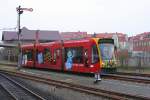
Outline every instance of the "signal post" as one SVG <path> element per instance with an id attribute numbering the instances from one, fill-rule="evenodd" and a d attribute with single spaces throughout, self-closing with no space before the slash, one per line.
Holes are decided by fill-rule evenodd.
<path id="1" fill-rule="evenodd" d="M 18 16 L 17 27 L 18 25 L 18 34 L 17 32 L 18 38 L 18 52 L 19 50 L 18 58 L 18 62 L 17 66 L 19 70 L 21 68 L 22 58 L 21 44 L 21 42 L 20 38 L 21 32 L 20 19 L 20 15 L 23 14 L 23 11 L 28 11 L 32 12 L 34 10 L 31 8 L 21 8 L 20 4 L 19 7 L 16 8 Z"/>

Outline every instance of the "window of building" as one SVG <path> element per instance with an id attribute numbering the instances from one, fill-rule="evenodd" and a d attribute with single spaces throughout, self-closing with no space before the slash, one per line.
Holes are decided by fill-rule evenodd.
<path id="1" fill-rule="evenodd" d="M 140 45 L 138 46 L 142 46 L 142 42 L 140 40 Z"/>
<path id="2" fill-rule="evenodd" d="M 143 42 L 143 46 L 145 46 L 145 41 L 141 41 Z"/>
<path id="3" fill-rule="evenodd" d="M 140 42 L 136 42 L 136 47 L 140 46 Z"/>
<path id="4" fill-rule="evenodd" d="M 136 47 L 136 42 L 134 42 L 133 45 L 133 47 Z"/>
<path id="5" fill-rule="evenodd" d="M 135 42 L 134 45 L 136 47 L 138 47 L 140 45 L 139 42 Z"/>
<path id="6" fill-rule="evenodd" d="M 137 46 L 141 46 L 141 41 L 139 41 Z"/>
<path id="7" fill-rule="evenodd" d="M 145 40 L 144 42 L 144 46 L 146 46 L 147 42 Z"/>
<path id="8" fill-rule="evenodd" d="M 148 46 L 148 42 L 146 40 L 146 46 Z"/>

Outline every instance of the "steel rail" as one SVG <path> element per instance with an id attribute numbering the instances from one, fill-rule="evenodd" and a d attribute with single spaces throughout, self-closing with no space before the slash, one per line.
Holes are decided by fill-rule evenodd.
<path id="1" fill-rule="evenodd" d="M 113 73 L 113 74 L 117 75 L 115 74 L 119 75 L 117 74 L 122 75 L 135 76 L 146 77 L 150 77 L 150 74 L 138 73 L 134 73 L 122 72 L 117 72 Z M 18 65 L 16 64 L 10 64 L 6 63 L 8 64 L 4 63 L 0 63 L 0 65 L 12 66 L 16 67 Z M 101 74 L 104 75 L 106 74 Z"/>
<path id="2" fill-rule="evenodd" d="M 81 92 L 83 92 L 89 94 L 93 94 L 93 95 L 105 97 L 110 99 L 121 100 L 125 100 L 130 98 L 133 99 L 140 100 L 138 99 L 146 100 L 150 100 L 150 98 L 142 96 L 135 95 L 129 94 L 120 93 L 108 90 L 93 88 L 94 87 L 82 86 L 84 85 L 70 83 L 56 80 L 53 80 L 49 78 L 47 78 L 40 76 L 31 75 L 23 73 L 17 72 L 4 71 L 2 72 L 8 74 L 13 75 L 19 77 L 25 78 L 30 80 L 34 80 L 35 81 L 44 83 L 58 87 L 61 87 L 70 89 L 75 90 Z"/>
<path id="3" fill-rule="evenodd" d="M 112 74 L 105 74 L 101 75 L 105 78 L 110 79 L 120 80 L 125 81 L 135 82 L 139 83 L 150 84 L 150 79 L 148 79 L 136 78 L 136 76 L 134 77 L 132 77 L 120 75 L 114 74 L 116 75 Z"/>
<path id="4" fill-rule="evenodd" d="M 136 78 L 130 77 L 120 76 L 116 74 L 122 74 L 132 76 L 134 75 L 143 77 L 144 76 L 148 77 L 149 75 L 150 77 L 150 74 L 143 74 L 129 73 L 130 74 L 126 73 L 122 73 L 118 72 L 120 73 L 117 72 L 117 73 L 115 74 L 103 74 L 101 75 L 105 77 L 103 78 L 112 79 L 119 80 L 133 82 L 142 83 L 146 84 L 150 84 L 150 80 L 146 79 Z M 17 66 L 14 64 L 3 64 L 5 63 L 1 64 L 0 62 L 0 65 L 4 65 L 13 66 Z"/>
<path id="5" fill-rule="evenodd" d="M 9 91 L 2 85 L 0 85 L 0 87 L 1 87 L 13 98 L 11 99 L 17 100 L 17 98 Z"/>
<path id="6" fill-rule="evenodd" d="M 150 74 L 138 73 L 134 73 L 122 72 L 117 72 L 113 73 L 115 74 L 119 75 L 117 74 L 122 75 L 135 76 L 146 77 L 150 77 Z M 6 65 L 11 66 L 15 66 L 16 68 L 17 64 L 12 64 L 4 63 L 0 63 L 0 65 L 4 65 L 8 66 Z M 105 74 L 104 73 L 104 75 L 105 75 Z"/>
<path id="7" fill-rule="evenodd" d="M 134 73 L 122 72 L 116 72 L 115 74 L 119 75 L 117 74 L 122 75 L 135 76 L 146 77 L 150 77 L 150 74 L 138 73 Z"/>
<path id="8" fill-rule="evenodd" d="M 14 80 L 10 78 L 5 75 L 0 73 L 0 75 L 8 80 L 14 84 L 18 86 L 24 90 L 31 94 L 39 100 L 47 100 L 45 99 L 32 91 L 24 86 L 20 84 Z M 18 98 L 15 98 L 15 100 L 18 100 Z M 10 93 L 8 90 L 9 93 L 13 95 L 14 94 Z M 14 97 L 15 96 L 13 96 L 13 97 Z"/>

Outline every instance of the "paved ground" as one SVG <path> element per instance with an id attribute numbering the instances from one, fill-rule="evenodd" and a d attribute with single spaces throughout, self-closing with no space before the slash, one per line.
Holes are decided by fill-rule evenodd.
<path id="1" fill-rule="evenodd" d="M 145 96 L 150 98 L 150 84 L 135 83 L 122 81 L 117 80 L 103 79 L 102 80 L 99 84 L 93 84 L 94 79 L 93 77 L 89 77 L 74 75 L 71 74 L 67 75 L 69 74 L 55 72 L 49 71 L 42 71 L 31 69 L 26 69 L 22 68 L 24 69 L 19 70 L 25 73 L 35 74 L 36 76 L 36 74 L 44 76 L 49 76 L 50 78 L 64 81 L 68 82 L 72 82 L 78 84 L 80 84 L 93 87 L 99 88 L 107 90 L 110 90 L 118 92 L 127 93 L 137 95 Z M 1 66 L 1 68 L 8 70 L 16 70 L 16 68 L 14 67 Z"/>

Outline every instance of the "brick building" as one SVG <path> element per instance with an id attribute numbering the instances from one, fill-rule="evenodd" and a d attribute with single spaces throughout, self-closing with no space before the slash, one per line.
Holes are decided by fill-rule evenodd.
<path id="1" fill-rule="evenodd" d="M 122 33 L 116 33 L 118 32 L 114 33 L 96 33 L 93 35 L 94 37 L 103 38 L 113 38 L 116 46 L 118 50 L 122 50 L 123 48 L 123 50 L 127 48 L 128 44 L 128 39 L 127 35 Z"/>
<path id="2" fill-rule="evenodd" d="M 63 40 L 70 40 L 79 39 L 83 39 L 87 37 L 87 32 L 83 32 L 77 31 L 79 32 L 61 32 L 61 36 Z"/>
<path id="3" fill-rule="evenodd" d="M 150 62 L 149 64 L 150 60 L 150 32 L 146 32 L 139 34 L 135 36 L 129 37 L 129 41 L 128 39 L 130 46 L 129 44 L 129 49 L 132 54 L 132 56 L 135 60 L 137 62 L 136 65 L 139 66 L 150 66 Z"/>

